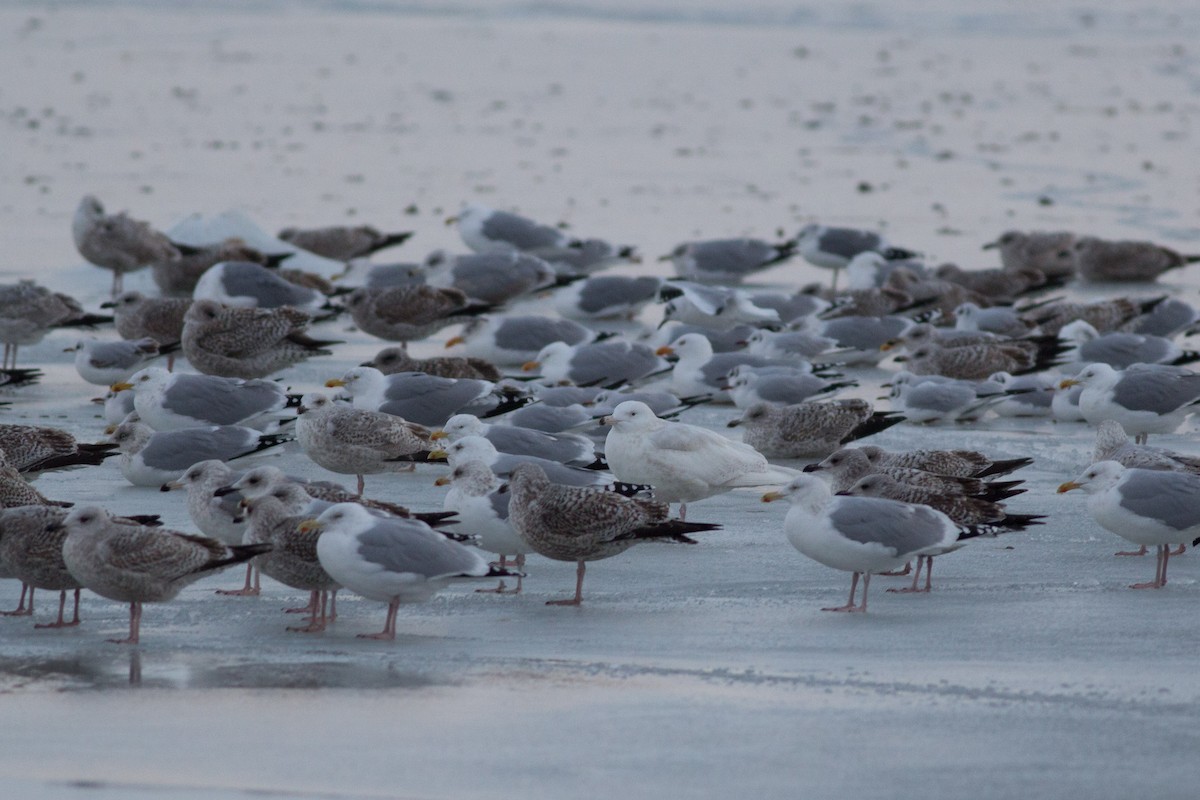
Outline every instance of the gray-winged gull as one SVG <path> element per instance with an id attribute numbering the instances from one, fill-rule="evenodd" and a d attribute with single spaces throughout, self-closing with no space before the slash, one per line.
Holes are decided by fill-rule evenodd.
<path id="1" fill-rule="evenodd" d="M 1195 410 L 1194 404 L 1200 401 L 1200 375 L 1185 368 L 1165 365 L 1135 365 L 1125 370 L 1117 370 L 1106 364 L 1095 363 L 1087 366 L 1079 374 L 1060 383 L 1061 389 L 1082 384 L 1079 406 L 1084 418 L 1093 426 L 1109 418 L 1118 421 L 1127 432 L 1134 434 L 1139 443 L 1144 443 L 1149 433 L 1170 433 L 1177 429 L 1186 417 Z"/>
<path id="2" fill-rule="evenodd" d="M 156 367 L 148 367 L 132 375 L 127 382 L 114 383 L 111 388 L 116 391 L 131 390 L 135 396 L 134 406 L 142 422 L 159 431 L 218 425 L 240 425 L 270 432 L 277 428 L 287 409 L 295 405 L 298 398 L 287 393 L 286 388 L 272 381 L 225 378 L 218 376 L 171 373 Z"/>
<path id="3" fill-rule="evenodd" d="M 482 436 L 492 443 L 499 452 L 511 455 L 526 455 L 577 466 L 588 466 L 596 462 L 595 447 L 591 440 L 579 435 L 545 433 L 538 430 L 507 425 L 491 425 L 470 414 L 456 414 L 448 420 L 441 429 L 433 432 L 430 437 L 431 441 L 447 438 L 452 442 L 467 436 Z"/>
<path id="4" fill-rule="evenodd" d="M 226 461 L 264 451 L 292 440 L 291 435 L 265 434 L 252 428 L 237 426 L 215 426 L 156 432 L 142 422 L 127 421 L 117 426 L 111 436 L 120 451 L 120 469 L 125 478 L 134 485 L 160 487 L 165 483 L 176 480 L 191 466 L 199 461 L 214 459 Z"/>
<path id="5" fill-rule="evenodd" d="M 448 475 L 440 476 L 434 485 L 450 487 L 444 501 L 444 508 L 457 514 L 456 520 L 461 528 L 477 535 L 477 546 L 500 557 L 499 567 L 507 567 L 507 557 L 514 557 L 516 569 L 521 572 L 525 564 L 525 555 L 533 550 L 513 528 L 509 520 L 509 509 L 512 493 L 506 490 L 501 491 L 501 481 L 486 463 L 479 461 L 466 461 L 455 466 Z M 518 575 L 516 587 L 510 591 L 502 579 L 495 589 L 477 589 L 475 592 L 505 594 L 522 592 L 523 575 Z"/>
<path id="6" fill-rule="evenodd" d="M 284 279 L 278 272 L 256 263 L 243 261 L 226 261 L 214 265 L 201 276 L 193 291 L 193 300 L 207 299 L 229 306 L 245 308 L 276 308 L 287 306 L 316 312 L 329 304 L 325 294 L 315 289 L 299 285 Z"/>
<path id="7" fill-rule="evenodd" d="M 439 378 L 421 373 L 400 373 L 386 376 L 371 367 L 356 367 L 348 371 L 339 379 L 326 381 L 327 388 L 341 387 L 352 397 L 354 407 L 391 414 L 421 425 L 440 425 L 456 413 L 470 413 L 484 417 L 497 415 L 529 403 L 533 399 L 522 389 L 480 380 Z"/>
<path id="8" fill-rule="evenodd" d="M 564 342 L 556 342 L 546 345 L 535 358 L 521 365 L 524 372 L 539 372 L 542 380 L 552 384 L 569 383 L 581 386 L 596 385 L 614 387 L 636 382 L 670 370 L 671 366 L 646 344 L 618 339 L 608 339 L 603 341 L 570 345 Z"/>
<path id="9" fill-rule="evenodd" d="M 518 366 L 535 358 L 544 346 L 555 341 L 563 341 L 571 345 L 597 339 L 596 332 L 572 320 L 541 316 L 504 315 L 500 316 L 481 316 L 469 321 L 458 335 L 450 338 L 444 345 L 448 348 L 462 344 L 467 355 L 485 359 L 493 364 Z"/>
<path id="10" fill-rule="evenodd" d="M 725 285 L 739 284 L 748 276 L 789 260 L 796 253 L 796 242 L 791 240 L 775 243 L 753 238 L 734 238 L 686 242 L 680 244 L 670 253 L 659 260 L 670 260 L 677 274 L 688 280 Z"/>
<path id="11" fill-rule="evenodd" d="M 633 318 L 647 305 L 655 300 L 662 284 L 662 278 L 647 276 L 612 276 L 603 275 L 590 277 L 554 292 L 554 308 L 565 318 L 582 321 L 615 318 Z"/>

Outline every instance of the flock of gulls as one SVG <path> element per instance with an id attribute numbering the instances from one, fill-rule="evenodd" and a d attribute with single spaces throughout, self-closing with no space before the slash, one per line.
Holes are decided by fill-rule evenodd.
<path id="1" fill-rule="evenodd" d="M 194 580 L 243 563 L 246 581 L 227 595 L 259 594 L 262 574 L 309 596 L 302 632 L 322 632 L 337 616 L 336 595 L 341 588 L 388 606 L 381 638 L 394 638 L 399 604 L 422 601 L 456 580 L 492 581 L 478 591 L 520 594 L 530 554 L 577 564 L 575 593 L 552 604 L 580 605 L 586 565 L 648 542 L 695 544 L 719 525 L 703 522 L 703 501 L 740 489 L 790 505 L 781 523 L 787 540 L 804 555 L 852 577 L 848 603 L 825 610 L 865 612 L 872 574 L 912 574 L 902 593 L 931 591 L 933 559 L 991 537 L 1045 523 L 1044 515 L 1011 512 L 1005 503 L 1025 490 L 1013 475 L 1033 459 L 969 450 L 886 451 L 867 440 L 890 426 L 961 423 L 985 429 L 994 416 L 1049 417 L 1098 427 L 1093 463 L 1058 491 L 1083 490 L 1096 523 L 1157 556 L 1156 577 L 1133 588 L 1165 586 L 1169 559 L 1200 536 L 1200 458 L 1152 447 L 1146 437 L 1176 430 L 1200 401 L 1200 375 L 1184 365 L 1200 358 L 1176 342 L 1200 327 L 1200 311 L 1160 292 L 1130 298 L 1126 289 L 1198 260 L 1150 242 L 1110 241 L 1063 232 L 1008 232 L 983 247 L 998 252 L 1001 267 L 969 270 L 936 264 L 872 231 L 809 224 L 791 238 L 690 241 L 666 254 L 678 277 L 638 276 L 638 251 L 498 210 L 467 204 L 454 219 L 465 252 L 434 251 L 419 262 L 389 263 L 381 257 L 413 236 L 362 227 L 291 228 L 258 239 L 167 235 L 88 196 L 77 207 L 72 234 L 82 257 L 112 274 L 112 299 L 92 314 L 70 297 L 26 280 L 0 287 L 0 336 L 6 348 L 0 379 L 14 404 L 41 373 L 19 362 L 18 349 L 60 329 L 89 332 L 70 346 L 81 381 L 104 387 L 105 439 L 85 443 L 54 427 L 0 424 L 0 575 L 22 583 L 15 616 L 32 616 L 36 589 L 59 592 L 58 616 L 44 628 L 78 625 L 81 589 L 130 606 L 129 643 L 138 643 L 142 603 L 169 601 Z M 110 469 L 111 457 L 131 485 L 184 493 L 195 531 L 166 530 L 155 516 L 126 517 L 42 495 L 31 482 L 45 470 Z M 373 359 L 302 393 L 290 390 L 289 367 L 336 353 L 340 340 L 319 334 L 349 320 L 387 345 Z M 758 272 L 796 259 L 831 270 L 832 282 L 778 293 L 741 287 Z M 443 509 L 418 511 L 403 506 L 406 482 L 430 478 L 428 463 L 447 492 Z M 1121 283 L 1113 299 L 1070 303 L 1055 291 L 1072 280 Z M 290 477 L 285 466 L 305 457 L 336 476 L 355 476 L 355 486 Z M 692 408 L 732 405 L 727 432 L 686 422 Z M 889 407 L 876 409 L 860 379 L 885 362 Z M 407 346 L 452 328 L 445 356 L 416 359 Z M 124 273 L 149 268 L 158 294 L 123 291 Z M 300 253 L 340 265 L 334 276 L 288 266 Z"/>

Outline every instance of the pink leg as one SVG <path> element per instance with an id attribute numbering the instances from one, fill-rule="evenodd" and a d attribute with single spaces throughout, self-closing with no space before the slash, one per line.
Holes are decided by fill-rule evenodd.
<path id="1" fill-rule="evenodd" d="M 216 590 L 216 594 L 228 596 L 258 596 L 261 592 L 257 570 L 253 563 L 248 563 L 247 567 L 244 588 L 237 590 Z"/>
<path id="2" fill-rule="evenodd" d="M 869 580 L 869 574 L 854 572 L 852 578 L 849 600 L 846 605 L 839 607 L 830 607 L 822 608 L 823 611 L 842 612 L 850 612 L 865 611 L 866 586 Z M 854 600 L 860 575 L 864 575 L 864 603 L 861 608 L 855 605 Z"/>
<path id="3" fill-rule="evenodd" d="M 1139 589 L 1161 588 L 1165 583 L 1165 571 L 1167 554 L 1169 547 L 1165 545 L 1160 545 L 1156 547 L 1156 575 L 1154 581 L 1134 584 L 1128 588 Z"/>
<path id="4" fill-rule="evenodd" d="M 35 624 L 35 629 L 46 628 L 58 628 L 75 626 L 79 624 L 78 611 L 80 590 L 76 589 L 75 594 L 74 619 L 70 622 L 64 622 L 64 615 L 67 590 L 60 591 L 60 605 L 57 619 L 55 623 L 39 624 Z"/>
<path id="5" fill-rule="evenodd" d="M 1136 551 L 1120 551 L 1115 553 L 1116 556 L 1143 556 L 1147 554 L 1148 550 L 1147 546 L 1143 545 Z"/>
<path id="6" fill-rule="evenodd" d="M 317 605 L 319 601 L 319 592 L 310 592 L 310 599 L 308 604 L 304 607 L 286 608 L 284 612 L 290 614 L 302 613 L 314 616 L 317 612 Z"/>
<path id="7" fill-rule="evenodd" d="M 363 475 L 357 475 L 357 493 L 360 498 L 363 494 L 365 484 Z"/>
<path id="8" fill-rule="evenodd" d="M 577 578 L 576 589 L 574 597 L 570 599 L 547 601 L 546 605 L 580 606 L 582 600 L 582 588 L 586 567 L 586 562 L 580 559 L 577 563 Z"/>
<path id="9" fill-rule="evenodd" d="M 927 566 L 931 564 L 931 560 L 924 556 L 918 556 L 912 582 L 909 587 L 899 588 L 890 588 L 886 590 L 890 593 L 923 593 L 929 591 L 928 584 L 928 571 L 926 571 L 927 579 L 927 586 L 923 589 L 919 587 L 919 581 L 922 571 L 923 565 Z"/>
<path id="10" fill-rule="evenodd" d="M 287 627 L 286 630 L 290 632 L 296 632 L 311 633 L 324 631 L 326 626 L 326 619 L 325 610 L 326 606 L 325 593 L 318 591 L 311 592 L 311 600 L 312 614 L 308 625 Z"/>
<path id="11" fill-rule="evenodd" d="M 1170 552 L 1170 556 L 1180 556 L 1185 552 L 1187 548 L 1187 544 L 1180 544 L 1177 549 Z"/>
<path id="12" fill-rule="evenodd" d="M 395 640 L 395 634 L 396 618 L 400 601 L 397 596 L 389 604 L 384 630 L 376 634 L 358 634 L 359 638 L 386 640 Z"/>
<path id="13" fill-rule="evenodd" d="M 879 573 L 880 575 L 887 576 L 908 576 L 912 570 L 912 564 L 910 560 L 902 570 L 892 570 Z"/>
<path id="14" fill-rule="evenodd" d="M 0 616 L 31 616 L 33 613 L 33 601 L 34 587 L 22 582 L 22 590 L 18 607 L 11 611 L 6 611 L 0 612 Z M 25 599 L 28 592 L 29 604 L 27 609 L 25 605 Z"/>
<path id="15" fill-rule="evenodd" d="M 139 644 L 140 620 L 142 608 L 141 602 L 135 602 L 130 603 L 130 636 L 126 639 L 110 639 L 109 642 L 120 644 Z"/>
<path id="16" fill-rule="evenodd" d="M 686 503 L 680 503 L 680 514 L 679 519 L 682 521 L 686 521 Z"/>

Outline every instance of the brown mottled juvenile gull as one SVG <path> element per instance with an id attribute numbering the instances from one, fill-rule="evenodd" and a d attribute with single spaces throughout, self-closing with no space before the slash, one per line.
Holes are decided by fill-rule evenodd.
<path id="1" fill-rule="evenodd" d="M 1023 312 L 1023 318 L 1038 327 L 1044 335 L 1057 336 L 1065 326 L 1079 319 L 1085 320 L 1098 331 L 1105 332 L 1115 330 L 1136 318 L 1150 312 L 1163 301 L 1164 296 L 1144 300 L 1137 300 L 1121 297 L 1095 301 L 1090 303 L 1062 301 Z"/>
<path id="2" fill-rule="evenodd" d="M 530 403 L 534 399 L 524 388 L 470 379 L 449 379 L 418 373 L 402 373 L 386 376 L 371 367 L 358 367 L 350 369 L 339 379 L 331 379 L 324 384 L 330 388 L 341 387 L 352 397 L 354 407 L 391 414 L 422 425 L 441 425 L 456 413 L 469 413 L 484 417 L 496 416 Z"/>
<path id="3" fill-rule="evenodd" d="M 587 487 L 570 487 L 552 483 L 541 468 L 534 464 L 521 464 L 513 471 L 508 484 L 512 496 L 509 506 L 509 521 L 526 543 L 541 555 L 556 560 L 577 562 L 576 592 L 571 599 L 548 601 L 548 605 L 581 605 L 586 562 L 615 556 L 641 541 L 665 539 L 680 542 L 695 543 L 685 534 L 720 529 L 719 525 L 669 520 L 669 506 L 663 502 L 639 497 L 629 498 L 613 492 Z"/>
<path id="4" fill-rule="evenodd" d="M 16 283 L 0 285 L 0 341 L 5 345 L 3 361 L 0 367 L 16 367 L 18 348 L 22 345 L 38 344 L 51 329 L 67 327 L 91 327 L 100 323 L 113 321 L 111 317 L 86 313 L 78 302 L 66 294 L 54 292 L 29 280 L 22 280 Z"/>
<path id="5" fill-rule="evenodd" d="M 69 507 L 74 504 L 69 502 L 50 500 L 43 495 L 23 478 L 8 462 L 4 452 L 0 449 L 0 508 L 11 508 L 28 505 L 43 505 L 63 507 Z"/>
<path id="6" fill-rule="evenodd" d="M 268 254 L 248 245 L 243 239 L 232 237 L 218 242 L 190 248 L 190 252 L 184 254 L 176 261 L 157 262 L 152 265 L 152 276 L 161 293 L 168 296 L 186 296 L 190 298 L 198 280 L 212 266 L 225 261 L 249 262 L 268 267 L 276 267 L 283 261 L 291 256 L 291 252 Z"/>
<path id="7" fill-rule="evenodd" d="M 904 483 L 945 494 L 976 497 L 995 502 L 1020 494 L 1025 490 L 1015 488 L 1023 481 L 991 482 L 978 478 L 947 476 L 918 469 L 885 465 L 875 466 L 864 453 L 856 448 L 842 448 L 818 463 L 805 467 L 805 473 L 817 473 L 829 480 L 834 491 L 846 491 L 860 478 L 869 474 L 886 474 Z"/>
<path id="8" fill-rule="evenodd" d="M 1170 433 L 1176 430 L 1187 416 L 1194 412 L 1200 399 L 1200 374 L 1184 368 L 1167 365 L 1136 364 L 1124 370 L 1118 370 L 1106 364 L 1096 363 L 1087 366 L 1077 375 L 1060 383 L 1061 389 L 1082 384 L 1079 407 L 1084 418 L 1094 426 L 1109 418 L 1120 422 L 1126 432 L 1135 434 L 1136 442 L 1144 444 L 1149 433 Z"/>
<path id="9" fill-rule="evenodd" d="M 1058 486 L 1058 492 L 1062 493 L 1081 488 L 1088 494 L 1087 506 L 1096 523 L 1139 546 L 1156 546 L 1158 553 L 1156 575 L 1154 581 L 1130 585 L 1134 589 L 1161 588 L 1167 583 L 1166 572 L 1172 544 L 1185 545 L 1193 542 L 1200 534 L 1200 506 L 1195 502 L 1200 493 L 1200 476 L 1192 473 L 1127 468 L 1114 461 L 1102 461 L 1091 465 L 1081 476 Z"/>
<path id="10" fill-rule="evenodd" d="M 116 296 L 122 291 L 123 274 L 144 268 L 152 264 L 179 260 L 181 253 L 179 247 L 164 234 L 155 230 L 146 222 L 131 218 L 126 213 L 106 214 L 103 206 L 94 196 L 88 195 L 82 198 L 73 218 L 72 231 L 75 245 L 80 254 L 91 264 L 113 272 L 112 296 Z"/>
<path id="11" fill-rule="evenodd" d="M 304 250 L 337 261 L 347 261 L 368 256 L 378 251 L 401 244 L 412 236 L 413 232 L 402 232 L 384 233 L 371 226 L 331 226 L 307 229 L 291 227 L 279 231 L 278 238 Z"/>
<path id="12" fill-rule="evenodd" d="M 151 486 L 160 487 L 165 483 L 176 480 L 191 466 L 199 461 L 213 459 L 227 461 L 260 452 L 292 440 L 291 435 L 263 434 L 254 429 L 240 426 L 210 426 L 157 432 L 141 422 L 126 421 L 116 427 L 111 435 L 120 450 L 120 468 L 124 477 L 135 486 Z"/>
<path id="13" fill-rule="evenodd" d="M 1015 375 L 1042 370 L 1055 365 L 1058 354 L 1057 346 L 1031 349 L 1022 343 L 1005 342 L 946 348 L 935 342 L 930 342 L 914 348 L 905 356 L 898 356 L 896 360 L 905 364 L 905 368 L 917 375 L 935 375 L 964 380 L 982 380 L 994 373 L 1003 371 Z"/>
<path id="14" fill-rule="evenodd" d="M 48 530 L 49 525 L 62 522 L 68 512 L 64 509 L 40 505 L 29 505 L 0 510 L 0 562 L 14 578 L 23 583 L 22 602 L 26 590 L 45 589 L 60 592 L 60 606 L 57 620 L 53 623 L 35 625 L 36 628 L 54 628 L 79 625 L 79 609 L 80 585 L 67 570 L 62 557 L 62 544 L 66 534 L 60 530 Z M 70 623 L 63 620 L 67 591 L 74 591 L 74 614 Z M 14 612 L 0 612 L 5 616 L 24 616 L 32 614 L 32 597 L 28 611 L 23 604 Z"/>
<path id="15" fill-rule="evenodd" d="M 1147 241 L 1113 241 L 1092 237 L 1084 237 L 1077 240 L 1071 249 L 1077 274 L 1082 278 L 1092 281 L 1119 281 L 1126 282 L 1153 281 L 1164 272 L 1200 261 L 1200 255 L 1186 255 L 1169 248 Z"/>
<path id="16" fill-rule="evenodd" d="M 261 572 L 287 586 L 309 592 L 313 612 L 307 626 L 287 627 L 288 631 L 311 633 L 324 630 L 327 622 L 326 608 L 329 594 L 336 593 L 340 586 L 321 565 L 317 555 L 317 542 L 322 532 L 301 524 L 312 517 L 304 512 L 312 500 L 299 485 L 282 483 L 261 496 L 243 499 L 240 503 L 247 516 L 248 524 L 244 539 L 245 544 L 265 543 L 271 546 L 270 552 L 255 558 L 254 562 Z M 335 605 L 333 617 L 337 618 Z"/>
<path id="17" fill-rule="evenodd" d="M 270 549 L 270 544 L 230 546 L 210 538 L 166 529 L 116 523 L 105 509 L 94 506 L 86 506 L 72 511 L 61 524 L 69 534 L 63 544 L 63 557 L 70 574 L 86 588 L 108 599 L 130 603 L 130 632 L 128 638 L 112 642 L 138 644 L 142 603 L 147 602 L 164 602 L 172 599 L 186 586 L 219 569 L 245 561 Z"/>
<path id="18" fill-rule="evenodd" d="M 983 478 L 1008 474 L 1034 462 L 1032 458 L 996 459 L 978 451 L 966 450 L 916 450 L 889 452 L 880 447 L 871 445 L 861 445 L 857 448 L 863 452 L 874 465 L 914 468 L 949 476 Z"/>
<path id="19" fill-rule="evenodd" d="M 797 473 L 794 469 L 769 464 L 765 456 L 747 443 L 734 441 L 715 431 L 693 425 L 660 419 L 647 405 L 638 401 L 625 401 L 616 406 L 612 414 L 603 418 L 601 423 L 612 427 L 605 440 L 605 455 L 611 470 L 619 481 L 653 485 L 655 498 L 668 503 L 680 503 L 680 517 L 685 518 L 687 504 L 740 488 L 758 487 L 783 484 Z"/>
<path id="20" fill-rule="evenodd" d="M 358 504 L 341 503 L 330 507 L 315 520 L 305 520 L 300 529 L 318 530 L 317 553 L 320 564 L 336 582 L 353 592 L 369 599 L 388 603 L 388 614 L 383 631 L 374 635 L 360 634 L 361 638 L 394 639 L 397 612 L 401 602 L 418 602 L 427 599 L 456 579 L 497 577 L 513 575 L 510 571 L 491 567 L 477 549 L 447 539 L 419 520 L 376 516 Z"/>
<path id="21" fill-rule="evenodd" d="M 405 342 L 422 339 L 443 328 L 485 311 L 490 306 L 473 303 L 461 290 L 422 285 L 378 289 L 358 288 L 346 297 L 347 306 L 356 324 L 362 331 L 386 340 Z"/>
<path id="22" fill-rule="evenodd" d="M 101 306 L 113 309 L 117 331 L 124 339 L 133 340 L 148 337 L 157 341 L 161 346 L 178 344 L 182 340 L 185 316 L 192 303 L 191 298 L 162 298 L 148 297 L 136 291 L 128 291 Z"/>
<path id="23" fill-rule="evenodd" d="M 825 457 L 846 443 L 874 434 L 902 421 L 905 417 L 889 412 L 875 412 L 867 401 L 858 398 L 827 402 L 807 402 L 784 406 L 762 403 L 747 408 L 741 417 L 727 423 L 729 427 L 742 426 L 743 441 L 767 456 L 777 458 Z"/>
<path id="24" fill-rule="evenodd" d="M 839 493 L 844 495 L 882 497 L 909 503 L 927 505 L 940 511 L 959 524 L 965 525 L 1003 522 L 1007 520 L 1017 523 L 1030 524 L 1044 517 L 1037 515 L 1019 515 L 1009 514 L 1000 503 L 967 496 L 946 494 L 933 490 L 900 482 L 889 474 L 874 473 L 859 478 L 853 485 Z"/>
<path id="25" fill-rule="evenodd" d="M 1005 532 L 1002 527 L 991 525 L 959 526 L 944 514 L 927 506 L 874 497 L 832 496 L 827 485 L 813 476 L 802 474 L 781 490 L 762 495 L 764 503 L 785 498 L 792 504 L 782 525 L 789 542 L 804 555 L 832 568 L 853 573 L 850 595 L 847 605 L 821 609 L 838 612 L 866 612 L 870 575 L 897 569 L 913 558 L 923 558 L 931 565 L 931 558 L 958 549 L 966 539 Z M 854 599 L 860 575 L 864 583 L 862 603 L 856 606 Z"/>
<path id="26" fill-rule="evenodd" d="M 997 249 L 1004 269 L 1015 270 L 1030 268 L 1037 269 L 1050 278 L 1074 277 L 1075 267 L 1072 251 L 1076 236 L 1070 232 L 1044 232 L 1038 231 L 1026 232 L 1011 230 L 1005 232 L 994 241 L 983 245 L 983 249 Z"/>
<path id="27" fill-rule="evenodd" d="M 419 372 L 445 378 L 465 378 L 492 381 L 499 381 L 503 375 L 495 366 L 483 359 L 468 357 L 436 357 L 421 359 L 410 356 L 405 348 L 392 346 L 382 349 L 369 362 L 364 362 L 361 366 L 373 367 L 386 375 L 408 372 Z"/>
<path id="28" fill-rule="evenodd" d="M 312 319 L 308 313 L 286 307 L 274 309 L 251 309 L 227 307 L 210 300 L 198 300 L 193 303 L 185 316 L 182 344 L 184 354 L 193 367 L 206 374 L 250 379 L 261 378 L 316 355 L 331 355 L 325 347 L 338 342 L 314 340 L 304 333 Z"/>
<path id="29" fill-rule="evenodd" d="M 1051 283 L 1049 287 L 1047 276 L 1036 268 L 964 270 L 951 262 L 938 266 L 933 273 L 937 278 L 958 284 L 982 295 L 992 302 L 1010 302 L 1020 296 L 1034 290 L 1049 288 L 1060 283 Z"/>
<path id="30" fill-rule="evenodd" d="M 6 454 L 8 464 L 23 474 L 32 475 L 43 472 L 100 464 L 106 458 L 115 454 L 116 446 L 110 443 L 80 443 L 67 431 L 48 426 L 0 424 L 0 449 Z"/>
<path id="31" fill-rule="evenodd" d="M 335 404 L 322 393 L 310 393 L 303 397 L 301 403 L 302 412 L 297 424 L 297 438 L 306 455 L 320 466 L 334 472 L 356 476 L 358 494 L 363 494 L 364 475 L 390 471 L 408 471 L 413 469 L 413 459 L 431 451 L 430 430 L 390 414 Z"/>
<path id="32" fill-rule="evenodd" d="M 1190 456 L 1161 448 L 1137 444 L 1130 440 L 1122 425 L 1115 420 L 1105 420 L 1098 425 L 1096 442 L 1092 458 L 1093 463 L 1109 460 L 1118 462 L 1127 468 L 1176 471 L 1184 471 L 1200 474 L 1200 456 Z"/>

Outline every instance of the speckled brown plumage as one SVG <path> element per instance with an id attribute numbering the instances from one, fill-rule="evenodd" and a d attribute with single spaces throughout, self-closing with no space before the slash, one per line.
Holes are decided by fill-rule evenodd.
<path id="1" fill-rule="evenodd" d="M 194 368 L 207 374 L 250 379 L 264 377 L 315 355 L 328 355 L 332 352 L 322 348 L 335 342 L 313 340 L 303 333 L 312 319 L 307 313 L 288 307 L 269 309 L 254 309 L 229 307 L 210 300 L 199 300 L 194 302 L 185 316 L 182 344 L 184 354 Z"/>

